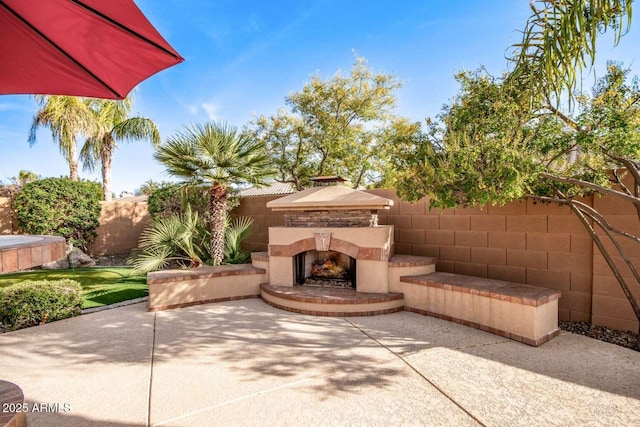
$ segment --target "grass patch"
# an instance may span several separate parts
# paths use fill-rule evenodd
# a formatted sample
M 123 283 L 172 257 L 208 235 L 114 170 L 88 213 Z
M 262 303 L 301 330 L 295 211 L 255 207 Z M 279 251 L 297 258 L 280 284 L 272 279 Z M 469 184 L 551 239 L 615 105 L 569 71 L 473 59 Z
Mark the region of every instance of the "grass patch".
M 0 288 L 31 280 L 48 280 L 71 279 L 80 283 L 82 287 L 83 309 L 102 306 L 137 298 L 148 296 L 148 288 L 145 275 L 133 275 L 131 268 L 117 267 L 92 267 L 63 270 L 39 270 L 24 272 L 5 274 L 0 275 Z

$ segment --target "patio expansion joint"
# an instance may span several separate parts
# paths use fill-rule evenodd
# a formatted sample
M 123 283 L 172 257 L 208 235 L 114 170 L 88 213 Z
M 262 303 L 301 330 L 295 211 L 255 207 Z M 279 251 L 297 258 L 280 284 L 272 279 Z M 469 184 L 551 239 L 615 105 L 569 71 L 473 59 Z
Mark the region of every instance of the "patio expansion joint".
M 357 330 L 393 355 L 420 377 L 451 402 L 479 425 L 483 427 L 487 425 L 484 423 L 458 402 L 440 387 L 428 378 L 410 363 L 407 359 L 384 344 L 348 319 L 346 318 L 343 320 L 348 323 Z
M 153 377 L 153 371 L 155 359 L 156 335 L 156 327 L 157 313 L 154 313 L 153 318 L 153 335 L 151 351 L 151 357 L 149 371 L 149 383 L 148 394 L 147 417 L 147 427 L 151 426 L 152 406 L 152 399 Z

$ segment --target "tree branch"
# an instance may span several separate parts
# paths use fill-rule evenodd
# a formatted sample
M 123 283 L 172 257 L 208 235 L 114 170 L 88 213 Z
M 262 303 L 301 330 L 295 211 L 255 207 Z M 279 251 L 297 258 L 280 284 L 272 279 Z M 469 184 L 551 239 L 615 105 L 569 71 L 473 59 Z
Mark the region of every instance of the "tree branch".
M 595 231 L 593 227 L 586 218 L 584 213 L 579 209 L 573 201 L 569 201 L 569 205 L 572 210 L 578 217 L 591 236 L 593 240 L 608 264 L 631 305 L 637 318 L 640 320 L 640 307 L 634 297 L 620 271 L 604 246 L 602 241 Z
M 541 173 L 540 177 L 559 182 L 567 183 L 581 187 L 588 188 L 601 193 L 606 194 L 620 198 L 624 199 L 631 202 L 635 206 L 640 206 L 640 199 L 626 194 L 622 192 L 606 188 L 600 186 L 589 182 L 578 179 L 572 178 L 565 178 L 560 176 L 547 173 Z

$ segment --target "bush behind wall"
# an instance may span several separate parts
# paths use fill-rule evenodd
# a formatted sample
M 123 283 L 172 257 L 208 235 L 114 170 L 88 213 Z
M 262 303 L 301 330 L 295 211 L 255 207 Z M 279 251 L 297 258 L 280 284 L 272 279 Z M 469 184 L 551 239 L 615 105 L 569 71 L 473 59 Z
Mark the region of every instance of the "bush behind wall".
M 62 177 L 60 178 L 48 178 L 32 182 L 25 185 L 13 201 L 13 208 L 19 230 L 24 233 L 29 234 L 62 236 L 71 244 L 86 252 L 97 236 L 96 229 L 99 225 L 99 220 L 101 211 L 102 189 L 100 183 L 88 181 L 73 181 Z

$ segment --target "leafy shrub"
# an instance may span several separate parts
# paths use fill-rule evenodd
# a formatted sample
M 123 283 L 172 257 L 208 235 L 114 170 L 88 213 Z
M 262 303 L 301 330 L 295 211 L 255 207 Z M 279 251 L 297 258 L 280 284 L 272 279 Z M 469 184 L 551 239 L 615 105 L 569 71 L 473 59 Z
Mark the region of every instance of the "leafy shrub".
M 159 187 L 151 193 L 148 199 L 148 209 L 152 218 L 165 217 L 176 214 L 178 215 L 186 213 L 186 207 L 189 206 L 192 212 L 196 212 L 208 228 L 210 221 L 209 198 L 209 187 L 205 186 L 199 187 L 186 187 L 176 184 L 163 182 Z M 227 204 L 228 212 L 240 205 L 240 199 L 236 191 L 230 190 Z
M 82 305 L 81 288 L 80 284 L 72 280 L 64 279 L 53 281 L 32 281 L 21 283 L 4 288 L 0 288 L 0 322 L 6 330 L 14 330 L 29 327 L 70 317 L 80 314 Z
M 98 226 L 101 209 L 102 189 L 100 183 L 87 181 L 72 181 L 67 178 L 47 178 L 26 184 L 15 198 L 13 202 L 13 208 L 16 216 L 17 224 L 21 231 L 31 234 L 55 235 L 65 237 L 67 241 L 86 252 L 97 236 L 95 230 Z

